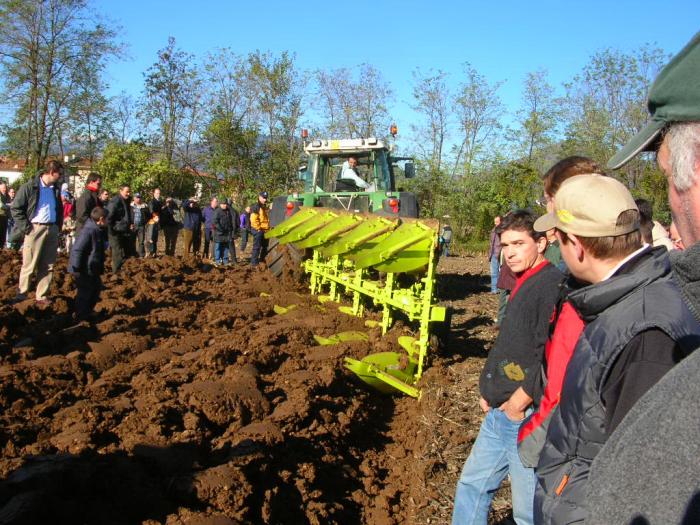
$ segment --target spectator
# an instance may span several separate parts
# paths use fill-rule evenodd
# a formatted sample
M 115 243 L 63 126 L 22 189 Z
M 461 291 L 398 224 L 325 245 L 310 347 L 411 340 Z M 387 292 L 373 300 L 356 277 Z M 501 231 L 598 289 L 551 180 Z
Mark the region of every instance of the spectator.
M 674 246 L 674 249 L 681 251 L 685 250 L 685 246 L 676 226 L 674 221 L 672 221 L 669 231 L 669 235 Z
M 147 224 L 149 223 L 151 217 L 150 216 L 149 208 L 142 200 L 140 193 L 135 193 L 133 201 L 131 204 L 134 227 L 133 232 L 133 237 L 135 244 L 135 248 L 132 250 L 140 257 L 146 257 L 146 252 L 145 245 Z
M 199 255 L 201 237 L 202 213 L 196 197 L 192 197 L 182 202 L 182 207 L 184 215 L 183 226 L 183 231 L 184 249 L 183 256 L 188 259 L 190 251 L 195 258 Z
M 499 300 L 498 311 L 496 319 L 496 326 L 500 327 L 506 315 L 508 300 L 511 292 L 514 288 L 516 283 L 516 276 L 508 266 L 508 265 L 501 264 L 499 271 L 499 275 L 497 284 L 497 288 L 499 292 Z M 503 254 L 501 254 L 501 259 L 503 259 Z
M 101 276 L 104 272 L 104 255 L 105 251 L 103 230 L 107 224 L 106 218 L 107 214 L 105 209 L 101 207 L 94 207 L 82 229 L 70 254 L 68 269 L 73 274 L 77 291 L 74 306 L 74 316 L 77 321 L 89 320 L 94 313 L 94 308 L 99 300 L 101 288 Z
M 652 214 L 653 212 L 651 203 L 645 199 L 638 198 L 634 200 L 639 211 L 640 221 L 640 230 L 642 241 L 650 245 L 653 243 L 653 238 L 652 231 L 653 227 Z
M 74 218 L 75 214 L 74 200 L 68 189 L 68 185 L 64 183 L 61 188 L 61 200 L 63 208 L 63 222 L 61 231 L 58 251 L 60 252 L 64 251 L 69 254 L 74 240 L 75 222 Z
M 517 436 L 520 425 L 541 390 L 540 371 L 549 320 L 563 275 L 543 258 L 546 242 L 544 235 L 533 230 L 534 216 L 528 212 L 516 211 L 504 219 L 500 227 L 500 240 L 506 264 L 518 278 L 510 297 L 509 314 L 505 319 L 493 348 L 490 352 L 480 378 L 480 405 L 486 415 L 457 484 L 453 517 L 453 524 L 480 523 L 486 525 L 490 502 L 503 479 L 510 473 L 514 517 L 518 524 L 532 523 L 533 501 L 535 479 L 534 470 L 523 466 L 517 452 Z
M 63 173 L 63 165 L 58 161 L 52 160 L 47 163 L 44 172 L 21 186 L 11 206 L 11 211 L 15 224 L 10 242 L 18 242 L 24 235 L 23 258 L 19 281 L 19 291 L 16 300 L 24 300 L 29 290 L 31 276 L 36 275 L 36 303 L 44 307 L 50 303 L 46 296 L 52 280 L 53 268 L 56 258 L 60 231 L 62 226 L 63 210 L 60 199 L 58 182 Z
M 700 396 L 700 352 L 696 350 L 664 377 L 633 407 L 599 453 L 592 465 L 589 498 L 595 498 L 596 504 L 591 505 L 587 522 L 595 525 L 605 523 L 700 523 L 700 442 L 698 435 L 697 407 Z M 648 92 L 650 116 L 649 124 L 607 164 L 614 169 L 620 168 L 641 151 L 650 150 L 657 152 L 657 163 L 669 182 L 668 192 L 672 213 L 679 232 L 672 232 L 672 238 L 685 244 L 686 251 L 673 251 L 670 256 L 675 278 L 681 288 L 684 300 L 697 320 L 700 316 L 700 159 L 700 91 L 696 88 L 700 82 L 700 32 L 662 71 Z
M 218 209 L 214 213 L 212 224 L 213 230 L 213 240 L 215 244 L 215 263 L 218 265 L 229 265 L 229 249 L 235 224 L 229 208 L 229 203 L 227 199 L 222 199 Z
M 264 191 L 259 194 L 257 203 L 251 207 L 251 214 L 250 219 L 251 225 L 251 229 L 253 236 L 253 248 L 251 256 L 251 266 L 256 267 L 260 261 L 264 261 L 267 255 L 268 239 L 265 238 L 265 233 L 269 231 L 270 227 L 267 203 L 268 199 L 268 193 Z
M 106 206 L 106 203 L 101 200 L 99 196 L 102 178 L 98 174 L 93 172 L 87 176 L 85 188 L 76 202 L 75 207 L 75 218 L 76 222 L 75 231 L 75 235 L 78 236 L 83 225 L 90 217 L 91 212 L 93 208 Z
M 449 250 L 452 239 L 452 230 L 449 224 L 445 224 L 442 229 L 440 237 L 444 255 L 445 257 L 449 257 Z
M 14 226 L 14 220 L 11 214 L 11 205 L 14 200 L 16 193 L 14 188 L 8 188 L 8 199 L 7 204 L 10 205 L 10 210 L 8 213 L 7 230 L 5 238 L 0 239 L 0 243 L 2 243 L 2 247 L 6 246 L 7 248 L 15 250 L 19 249 L 19 242 L 12 243 L 10 240 Z
M 493 219 L 494 227 L 491 231 L 488 258 L 490 264 L 491 284 L 491 293 L 495 294 L 499 293 L 497 285 L 499 276 L 501 251 L 500 241 L 500 237 L 497 230 L 500 224 L 502 219 L 500 215 L 498 215 Z
M 107 216 L 109 244 L 111 249 L 112 261 L 112 270 L 114 274 L 117 274 L 126 259 L 132 256 L 133 252 L 133 237 L 134 225 L 131 205 L 130 188 L 128 185 L 122 185 L 118 194 L 112 198 L 107 206 L 108 218 Z
M 248 237 L 251 231 L 250 224 L 250 218 L 251 208 L 250 206 L 246 206 L 243 213 L 240 214 L 239 224 L 239 228 L 241 237 L 240 244 L 240 249 L 241 253 L 245 252 L 246 246 L 247 248 Z
M 11 201 L 6 180 L 0 180 L 0 249 L 5 248 L 8 232 L 8 225 L 10 214 L 10 203 Z
M 103 205 L 103 207 L 106 207 L 110 200 L 110 195 L 108 191 L 109 190 L 104 189 L 100 191 L 99 198 Z
M 218 197 L 212 197 L 209 205 L 205 207 L 202 213 L 204 221 L 204 244 L 203 255 L 207 258 L 216 259 L 215 246 L 213 241 L 212 243 L 213 229 L 213 222 L 215 213 L 219 205 Z
M 671 274 L 666 252 L 642 245 L 637 206 L 625 186 L 614 179 L 597 175 L 578 175 L 562 184 L 553 203 L 553 211 L 538 220 L 534 228 L 543 232 L 555 227 L 563 257 L 572 275 L 585 286 L 569 294 L 568 299 L 586 324 L 567 367 L 558 410 L 552 417 L 537 468 L 538 483 L 535 502 L 535 520 L 539 523 L 570 523 L 585 520 L 587 506 L 586 495 L 590 465 L 600 449 L 631 407 L 688 349 L 700 327 L 684 304 Z
M 238 211 L 234 208 L 232 204 L 232 200 L 229 201 L 228 211 L 232 219 L 233 229 L 231 237 L 229 252 L 230 258 L 231 263 L 238 263 L 236 252 L 235 242 L 234 241 L 238 231 L 239 217 Z
M 652 245 L 656 247 L 657 246 L 663 246 L 668 250 L 666 251 L 671 251 L 675 249 L 674 245 L 672 241 L 666 228 L 659 222 L 654 220 L 653 222 L 652 235 Z
M 155 257 L 157 253 L 157 249 L 160 226 L 160 222 L 159 219 L 163 205 L 161 198 L 161 192 L 160 188 L 155 188 L 153 192 L 153 198 L 148 206 L 148 210 L 150 217 L 147 225 L 145 234 L 148 253 L 151 257 Z
M 161 209 L 159 220 L 159 226 L 163 231 L 165 239 L 165 254 L 171 256 L 175 255 L 179 226 L 176 220 L 177 207 L 172 197 L 167 197 L 164 205 Z

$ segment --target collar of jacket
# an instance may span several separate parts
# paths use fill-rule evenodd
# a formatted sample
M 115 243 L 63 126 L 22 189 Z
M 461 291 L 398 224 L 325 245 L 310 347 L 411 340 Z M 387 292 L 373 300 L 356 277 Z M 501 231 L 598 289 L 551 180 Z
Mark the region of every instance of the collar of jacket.
M 685 250 L 681 251 L 674 250 L 670 254 L 671 262 L 675 276 L 686 302 L 697 320 L 700 321 L 700 241 Z
M 605 281 L 587 286 L 571 292 L 569 299 L 584 321 L 590 322 L 606 309 L 623 299 L 638 289 L 670 273 L 670 264 L 665 247 L 658 250 L 648 246 L 644 251 L 623 265 L 615 275 Z

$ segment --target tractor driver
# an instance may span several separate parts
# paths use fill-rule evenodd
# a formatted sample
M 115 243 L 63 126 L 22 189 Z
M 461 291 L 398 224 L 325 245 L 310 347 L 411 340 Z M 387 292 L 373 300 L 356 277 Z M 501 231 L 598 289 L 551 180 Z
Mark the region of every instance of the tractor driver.
M 356 167 L 358 163 L 357 159 L 354 157 L 349 157 L 343 164 L 339 179 L 342 180 L 349 180 L 353 182 L 358 188 L 365 189 L 369 189 L 370 185 L 366 181 L 361 178 L 357 172 Z

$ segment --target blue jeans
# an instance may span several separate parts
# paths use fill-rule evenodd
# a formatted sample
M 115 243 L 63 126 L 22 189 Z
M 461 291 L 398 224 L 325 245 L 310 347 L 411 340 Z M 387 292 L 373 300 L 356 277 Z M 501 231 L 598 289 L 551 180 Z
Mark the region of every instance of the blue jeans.
M 227 265 L 229 262 L 229 249 L 230 241 L 224 242 L 215 242 L 216 251 L 215 256 L 215 260 L 217 263 Z
M 495 255 L 491 257 L 490 262 L 491 286 L 491 293 L 498 293 L 497 283 L 499 275 L 500 267 L 500 262 L 498 256 Z
M 517 449 L 517 436 L 521 422 L 513 422 L 499 409 L 490 409 L 482 423 L 479 433 L 461 473 L 457 486 L 452 521 L 453 525 L 478 524 L 486 525 L 490 505 L 494 495 L 506 475 L 510 473 L 514 519 L 519 525 L 533 524 L 533 504 L 536 480 L 534 469 L 524 467 L 519 457 Z

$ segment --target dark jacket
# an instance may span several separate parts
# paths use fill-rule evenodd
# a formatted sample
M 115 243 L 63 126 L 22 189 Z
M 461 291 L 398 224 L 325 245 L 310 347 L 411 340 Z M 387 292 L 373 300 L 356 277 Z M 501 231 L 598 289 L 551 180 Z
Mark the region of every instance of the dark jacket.
M 152 216 L 153 215 L 155 214 L 159 215 L 161 211 L 165 204 L 162 200 L 153 198 L 148 205 L 148 210 Z
M 683 360 L 649 390 L 629 412 L 608 440 L 592 464 L 587 495 L 597 503 L 588 509 L 587 524 L 632 523 L 637 519 L 640 523 L 661 524 L 687 524 L 700 523 L 700 438 L 700 428 L 697 412 L 700 395 L 700 352 L 697 348 L 693 354 Z M 700 242 L 683 251 L 670 253 L 673 271 L 687 304 L 700 322 Z
M 213 229 L 213 225 L 214 217 L 216 213 L 220 208 L 212 208 L 211 205 L 207 205 L 202 211 L 202 214 L 204 222 L 205 230 L 210 231 Z
M 497 232 L 497 228 L 493 228 L 490 234 L 490 242 L 489 246 L 488 259 L 490 260 L 493 256 L 500 257 L 501 249 L 500 236 Z
M 250 231 L 251 226 L 250 225 L 250 217 L 248 213 L 244 211 L 240 214 L 239 221 L 239 229 L 241 230 L 245 230 Z
M 20 240 L 22 236 L 28 234 L 32 230 L 31 221 L 36 215 L 36 209 L 39 198 L 40 184 L 40 175 L 20 186 L 11 205 L 11 212 L 15 225 L 11 237 L 11 241 L 15 242 Z M 56 225 L 61 229 L 63 221 L 63 208 L 60 196 L 60 185 L 54 184 L 53 190 L 55 199 L 56 221 Z
M 682 300 L 679 290 L 672 276 L 665 247 L 654 250 L 648 249 L 629 261 L 612 277 L 606 281 L 585 287 L 570 294 L 569 299 L 586 324 L 567 369 L 558 410 L 552 419 L 536 472 L 538 479 L 535 500 L 535 522 L 543 524 L 580 523 L 586 518 L 588 478 L 591 464 L 608 438 L 610 420 L 605 398 L 609 376 L 614 373 L 616 364 L 627 359 L 627 354 L 638 347 L 632 344 L 646 334 L 665 334 L 682 349 L 678 353 L 672 346 L 655 349 L 660 354 L 682 354 L 700 345 L 700 325 Z M 643 373 L 628 382 L 633 386 L 638 382 L 647 381 Z
M 8 193 L 0 193 L 0 217 L 10 217 L 10 205 L 11 201 Z
M 130 199 L 125 199 L 119 194 L 118 194 L 110 200 L 107 206 L 109 233 L 112 235 L 122 235 L 131 233 L 131 224 L 133 224 L 133 218 L 130 203 Z
M 545 345 L 547 339 L 549 322 L 559 294 L 559 287 L 563 279 L 562 274 L 553 266 L 546 261 L 524 273 L 516 282 L 516 288 L 509 299 L 508 313 L 503 322 L 493 348 L 490 352 L 480 378 L 480 386 L 481 396 L 493 407 L 498 407 L 504 402 L 520 387 L 531 397 L 537 400 L 542 391 L 541 378 L 541 369 Z
M 182 208 L 184 213 L 183 228 L 189 230 L 198 230 L 201 228 L 202 220 L 202 212 L 197 202 L 189 200 L 185 200 L 182 204 Z
M 161 207 L 159 217 L 159 221 L 158 223 L 160 227 L 168 227 L 177 226 L 177 222 L 175 216 L 175 212 L 176 210 L 174 202 L 170 205 L 166 204 Z
M 92 218 L 89 218 L 84 225 L 73 246 L 70 255 L 68 267 L 69 272 L 76 275 L 85 274 L 92 276 L 96 276 L 101 275 L 104 271 L 104 256 L 105 252 L 104 241 L 104 237 L 101 230 Z
M 77 200 L 75 208 L 76 224 L 76 235 L 77 235 L 90 216 L 91 211 L 96 207 L 102 207 L 102 202 L 99 198 L 99 192 L 90 190 L 91 189 L 86 188 Z
M 223 210 L 222 208 L 217 208 L 214 213 L 212 221 L 213 233 L 213 241 L 219 243 L 229 242 L 232 238 L 234 230 L 234 223 L 232 214 L 230 209 Z

